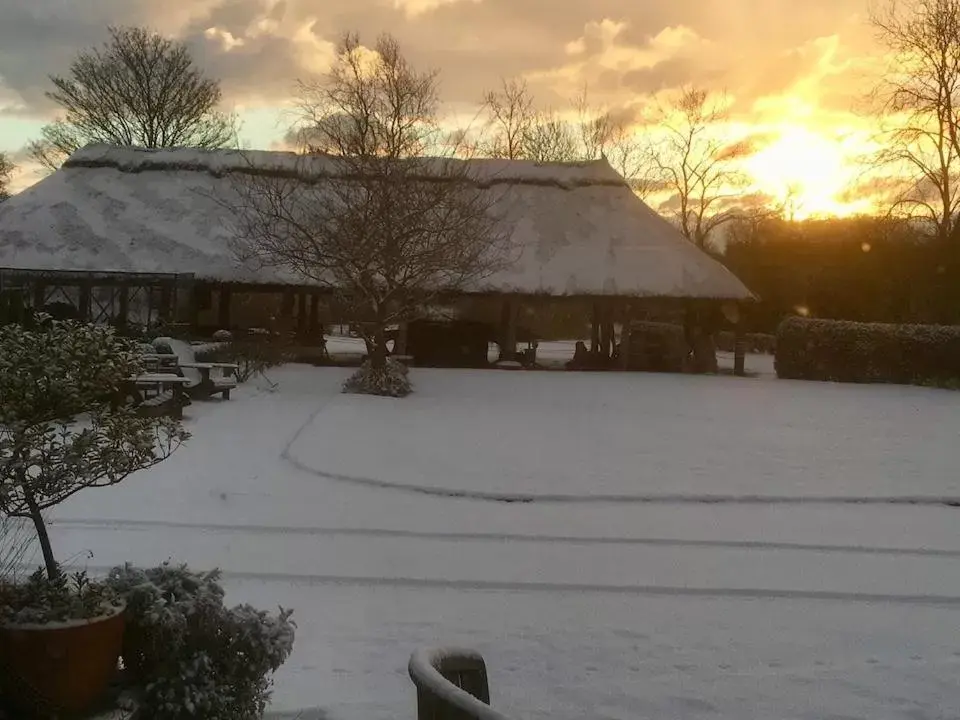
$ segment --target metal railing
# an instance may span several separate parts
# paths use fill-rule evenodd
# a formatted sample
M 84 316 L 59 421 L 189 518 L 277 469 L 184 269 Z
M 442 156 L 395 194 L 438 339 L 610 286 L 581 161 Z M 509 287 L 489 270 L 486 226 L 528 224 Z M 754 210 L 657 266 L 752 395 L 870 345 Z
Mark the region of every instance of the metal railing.
M 483 657 L 477 651 L 455 648 L 440 648 L 416 651 L 411 657 L 408 666 L 410 676 L 417 689 L 418 705 L 418 720 L 511 720 L 489 706 L 490 698 L 487 671 Z

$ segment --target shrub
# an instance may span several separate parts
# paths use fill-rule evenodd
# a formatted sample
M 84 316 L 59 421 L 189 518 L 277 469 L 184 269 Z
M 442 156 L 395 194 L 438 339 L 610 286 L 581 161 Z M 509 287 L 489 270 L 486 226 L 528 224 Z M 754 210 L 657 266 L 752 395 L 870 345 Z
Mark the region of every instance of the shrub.
M 954 386 L 960 376 L 960 326 L 901 325 L 798 318 L 788 318 L 778 328 L 775 362 L 778 378 L 864 383 L 890 383 L 947 386 Z
M 236 377 L 239 382 L 243 383 L 257 376 L 266 377 L 266 371 L 283 364 L 294 361 L 295 353 L 291 342 L 285 337 L 264 333 L 250 332 L 246 337 L 233 339 L 220 348 L 204 353 L 203 361 L 232 363 L 237 365 Z
M 406 365 L 392 358 L 387 358 L 385 367 L 381 369 L 374 369 L 368 359 L 361 366 L 344 384 L 344 392 L 400 398 L 409 395 L 412 391 L 412 386 L 409 380 L 409 370 Z
M 244 604 L 231 608 L 223 607 L 224 592 L 219 582 L 219 572 L 197 573 L 184 566 L 163 565 L 146 571 L 127 566 L 112 570 L 106 582 L 127 601 L 127 624 L 122 655 L 133 685 L 129 700 L 136 704 L 139 720 L 255 720 L 262 716 L 269 698 L 270 675 L 280 667 L 292 650 L 295 627 L 288 609 L 272 615 Z
M 116 611 L 124 605 L 113 589 L 103 583 L 89 580 L 85 572 L 79 572 L 69 576 L 60 569 L 51 579 L 42 567 L 32 574 L 25 583 L 7 585 L 0 596 L 0 620 L 15 623 L 43 624 L 95 618 Z
M 87 488 L 112 486 L 136 471 L 155 465 L 170 455 L 188 436 L 177 419 L 144 417 L 122 402 L 129 378 L 142 372 L 142 363 L 135 343 L 119 337 L 112 328 L 55 320 L 39 314 L 37 328 L 30 329 L 15 325 L 0 326 L 0 513 L 33 521 L 49 579 L 54 580 L 59 571 L 42 513 Z

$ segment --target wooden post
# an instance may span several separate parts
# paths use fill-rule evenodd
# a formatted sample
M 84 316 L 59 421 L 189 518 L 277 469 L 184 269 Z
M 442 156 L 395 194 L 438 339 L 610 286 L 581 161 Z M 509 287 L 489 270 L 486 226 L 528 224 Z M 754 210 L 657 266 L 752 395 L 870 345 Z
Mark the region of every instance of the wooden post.
M 84 282 L 79 287 L 79 317 L 82 322 L 91 322 L 92 287 L 89 282 Z
M 737 311 L 737 320 L 735 326 L 734 361 L 734 372 L 735 376 L 742 377 L 746 375 L 745 368 L 746 341 L 745 336 L 745 325 L 742 306 L 738 306 Z
M 34 310 L 39 311 L 46 303 L 46 286 L 41 282 L 35 282 L 33 289 L 33 296 L 32 301 Z
M 594 301 L 592 305 L 591 336 L 591 340 L 590 351 L 592 355 L 597 355 L 600 351 L 600 344 L 601 340 L 600 336 L 601 314 L 600 304 Z
M 409 327 L 407 322 L 400 322 L 398 325 L 397 337 L 395 341 L 393 355 L 403 356 L 407 354 L 408 336 Z
M 129 322 L 129 288 L 125 285 L 121 285 L 117 291 L 118 295 L 118 304 L 117 315 L 115 318 L 115 325 L 122 333 L 127 330 Z
M 232 288 L 228 285 L 221 285 L 219 290 L 218 317 L 218 329 L 231 330 L 231 318 Z
M 302 339 L 306 337 L 307 330 L 309 325 L 308 320 L 308 299 L 305 292 L 299 292 L 296 296 L 296 324 L 298 336 Z
M 501 313 L 501 324 L 500 361 L 512 361 L 516 360 L 516 340 L 517 302 L 515 298 L 511 296 L 506 296 L 503 301 Z
M 612 317 L 613 316 L 612 307 L 609 301 L 603 301 L 600 306 L 600 355 L 604 360 L 608 360 L 612 357 L 614 340 L 614 329 Z
M 320 297 L 318 292 L 312 292 L 310 298 L 310 311 L 309 332 L 311 337 L 319 339 L 317 336 L 321 331 L 321 323 L 319 322 L 320 314 Z

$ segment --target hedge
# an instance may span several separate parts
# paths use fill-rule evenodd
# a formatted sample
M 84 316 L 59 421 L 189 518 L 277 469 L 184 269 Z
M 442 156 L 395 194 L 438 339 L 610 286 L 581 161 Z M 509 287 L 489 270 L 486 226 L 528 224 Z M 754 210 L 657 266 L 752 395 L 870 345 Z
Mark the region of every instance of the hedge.
M 946 386 L 955 387 L 960 379 L 960 326 L 904 325 L 796 318 L 785 319 L 778 328 L 775 357 L 775 367 L 779 378 L 862 383 L 889 383 Z

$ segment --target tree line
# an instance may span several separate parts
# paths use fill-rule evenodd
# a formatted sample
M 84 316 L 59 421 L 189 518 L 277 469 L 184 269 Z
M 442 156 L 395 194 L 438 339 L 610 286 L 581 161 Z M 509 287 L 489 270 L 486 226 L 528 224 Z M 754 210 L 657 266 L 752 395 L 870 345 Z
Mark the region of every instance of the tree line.
M 773 333 L 783 318 L 793 315 L 872 322 L 943 324 L 960 324 L 960 284 L 950 269 L 950 254 L 929 237 L 919 222 L 902 222 L 886 217 L 829 218 L 792 221 L 774 217 L 748 221 L 738 220 L 731 224 L 727 245 L 719 257 L 761 300 L 746 311 L 748 331 Z

